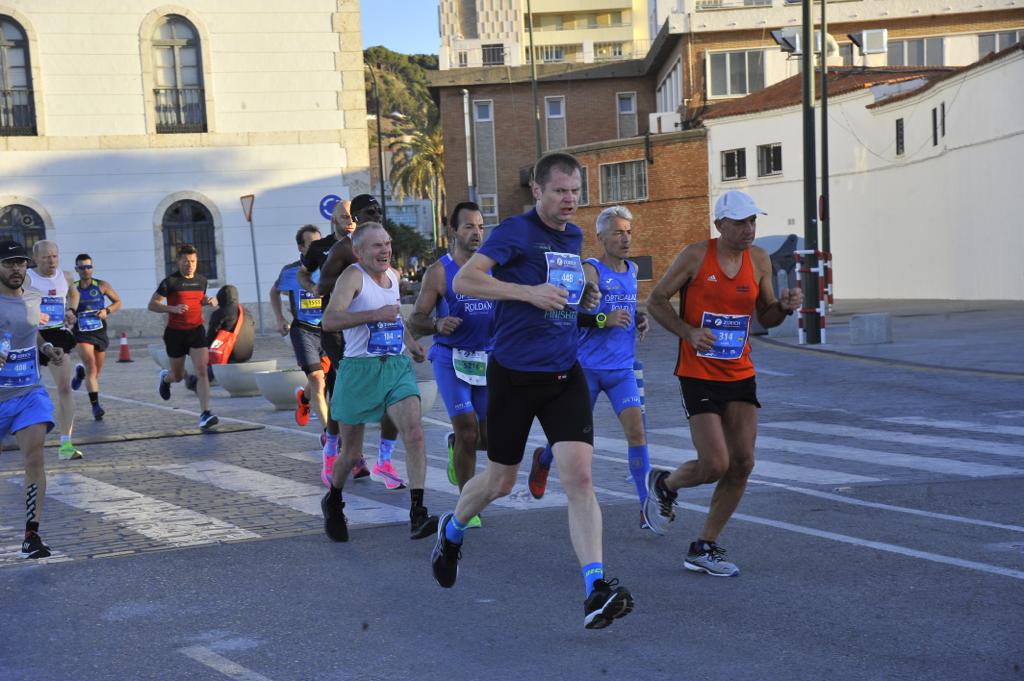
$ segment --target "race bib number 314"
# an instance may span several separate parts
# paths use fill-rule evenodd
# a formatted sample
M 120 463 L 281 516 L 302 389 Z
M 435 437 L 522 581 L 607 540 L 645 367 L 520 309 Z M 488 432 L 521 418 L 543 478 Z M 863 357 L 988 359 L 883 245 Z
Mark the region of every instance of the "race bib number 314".
M 715 342 L 710 350 L 703 352 L 697 352 L 698 356 L 710 359 L 723 360 L 732 360 L 739 359 L 742 355 L 747 341 L 750 319 L 750 315 L 729 315 L 703 312 L 701 327 L 711 330 L 715 337 Z

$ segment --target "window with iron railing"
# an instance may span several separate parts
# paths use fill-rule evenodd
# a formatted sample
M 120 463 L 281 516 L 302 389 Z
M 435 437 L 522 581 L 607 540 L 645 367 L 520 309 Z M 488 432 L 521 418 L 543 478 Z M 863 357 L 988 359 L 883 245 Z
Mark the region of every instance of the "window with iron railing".
M 19 24 L 9 17 L 0 14 L 0 136 L 29 136 L 37 134 L 28 45 L 25 33 Z
M 504 52 L 504 46 L 501 44 L 496 44 L 492 45 L 482 45 L 482 62 L 484 66 L 504 65 L 505 61 Z
M 162 222 L 165 268 L 166 276 L 177 270 L 177 247 L 182 244 L 189 243 L 195 246 L 198 252 L 198 272 L 211 280 L 218 279 L 214 221 L 210 212 L 203 204 L 193 200 L 182 200 L 174 203 L 165 211 Z
M 37 212 L 28 206 L 17 204 L 11 204 L 4 206 L 0 206 L 0 240 L 13 240 L 23 245 L 27 248 L 31 248 L 36 242 L 46 238 L 44 220 Z
M 156 120 L 156 132 L 161 133 L 176 133 L 207 132 L 207 124 L 199 38 L 195 29 L 185 18 L 175 15 L 168 15 L 158 24 L 152 42 L 154 74 L 154 101 Z
M 646 200 L 647 193 L 646 161 L 642 160 L 600 165 L 600 190 L 602 203 L 617 203 L 627 201 Z

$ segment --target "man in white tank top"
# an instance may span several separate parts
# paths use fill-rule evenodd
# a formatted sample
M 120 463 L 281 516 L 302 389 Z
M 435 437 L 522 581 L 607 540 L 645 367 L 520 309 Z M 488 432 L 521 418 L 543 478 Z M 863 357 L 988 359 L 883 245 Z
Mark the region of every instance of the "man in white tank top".
M 79 296 L 72 275 L 59 269 L 59 253 L 56 241 L 42 240 L 33 245 L 32 252 L 36 267 L 28 270 L 27 287 L 37 290 L 42 297 L 40 330 L 44 340 L 68 353 L 77 345 L 70 330 L 77 320 L 74 311 L 78 308 Z M 71 438 L 74 421 L 74 403 L 71 381 L 73 369 L 72 362 L 48 363 L 45 358 L 40 361 L 49 366 L 57 391 L 57 405 L 56 414 L 60 435 L 59 457 L 66 460 L 82 458 L 82 453 L 73 446 Z
M 380 223 L 368 222 L 359 226 L 352 235 L 352 243 L 357 262 L 344 270 L 338 280 L 322 319 L 323 331 L 343 331 L 345 338 L 344 357 L 340 364 L 331 403 L 332 417 L 340 423 L 342 450 L 334 464 L 330 490 L 322 501 L 326 533 L 333 541 L 348 541 L 348 532 L 341 491 L 350 471 L 361 457 L 365 424 L 379 422 L 386 412 L 397 426 L 405 447 L 411 502 L 410 518 L 411 538 L 420 539 L 436 533 L 437 518 L 429 514 L 423 502 L 426 468 L 424 439 L 421 422 L 420 398 L 414 369 L 402 350 L 406 347 L 417 362 L 424 362 L 426 352 L 405 327 L 400 315 L 399 280 L 391 266 L 391 237 Z

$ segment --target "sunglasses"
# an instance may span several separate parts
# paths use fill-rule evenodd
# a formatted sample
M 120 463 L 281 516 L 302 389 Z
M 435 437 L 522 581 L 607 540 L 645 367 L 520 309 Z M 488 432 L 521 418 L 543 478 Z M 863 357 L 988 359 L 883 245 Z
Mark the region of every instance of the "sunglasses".
M 77 267 L 76 265 L 76 269 L 81 270 L 89 270 L 93 269 L 94 265 L 78 265 Z

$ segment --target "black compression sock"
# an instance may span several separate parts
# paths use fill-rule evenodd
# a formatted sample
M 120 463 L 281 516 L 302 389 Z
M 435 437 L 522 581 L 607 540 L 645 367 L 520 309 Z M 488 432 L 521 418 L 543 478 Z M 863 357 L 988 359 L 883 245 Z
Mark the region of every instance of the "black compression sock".
M 98 392 L 88 392 L 88 397 L 91 404 L 95 405 L 98 401 Z
M 410 489 L 411 504 L 413 508 L 422 507 L 423 503 L 424 489 Z

